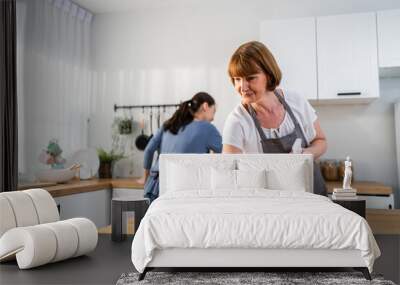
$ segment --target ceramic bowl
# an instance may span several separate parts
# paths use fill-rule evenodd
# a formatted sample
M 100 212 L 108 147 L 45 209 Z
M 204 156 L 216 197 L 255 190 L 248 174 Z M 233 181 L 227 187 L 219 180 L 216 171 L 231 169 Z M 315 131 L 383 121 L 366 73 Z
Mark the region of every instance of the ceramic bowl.
M 76 171 L 77 170 L 65 169 L 46 169 L 48 170 L 43 170 L 39 171 L 36 175 L 39 181 L 43 182 L 47 182 L 64 183 L 75 177 Z

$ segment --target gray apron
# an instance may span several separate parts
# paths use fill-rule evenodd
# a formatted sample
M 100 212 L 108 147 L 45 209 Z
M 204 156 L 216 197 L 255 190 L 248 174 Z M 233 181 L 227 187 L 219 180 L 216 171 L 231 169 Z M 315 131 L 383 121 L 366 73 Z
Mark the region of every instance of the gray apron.
M 247 109 L 253 120 L 261 138 L 260 144 L 262 145 L 263 153 L 289 153 L 292 151 L 292 147 L 296 139 L 298 138 L 302 139 L 302 147 L 305 148 L 309 146 L 302 130 L 298 121 L 294 115 L 290 107 L 286 102 L 284 98 L 275 90 L 274 93 L 284 108 L 288 113 L 294 124 L 295 128 L 293 132 L 289 134 L 279 138 L 275 138 L 267 139 L 256 116 L 255 111 L 250 104 L 249 104 Z M 325 182 L 322 176 L 321 170 L 318 165 L 314 162 L 313 172 L 314 184 L 313 182 L 314 193 L 320 195 L 327 196 L 327 192 Z

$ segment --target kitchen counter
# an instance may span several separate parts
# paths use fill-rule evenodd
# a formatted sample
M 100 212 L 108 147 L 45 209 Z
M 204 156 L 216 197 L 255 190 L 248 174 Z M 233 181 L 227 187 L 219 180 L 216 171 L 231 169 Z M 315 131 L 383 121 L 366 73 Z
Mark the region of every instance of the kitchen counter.
M 136 182 L 136 178 L 124 178 L 122 179 L 97 179 L 83 180 L 75 179 L 63 184 L 45 183 L 36 183 L 20 185 L 18 190 L 23 190 L 33 188 L 42 188 L 47 190 L 53 197 L 57 197 L 70 195 L 80 193 L 95 191 L 103 189 L 121 188 L 130 189 L 143 189 L 143 185 Z M 357 194 L 366 195 L 390 195 L 393 193 L 392 188 L 381 183 L 364 181 L 353 182 L 352 186 L 357 189 Z M 328 193 L 332 193 L 333 188 L 341 188 L 341 181 L 328 181 L 326 184 L 328 189 Z
M 20 185 L 19 190 L 22 190 L 32 188 L 42 188 L 46 190 L 54 197 L 59 197 L 88 192 L 97 191 L 104 189 L 120 188 L 136 190 L 138 189 L 143 190 L 143 185 L 135 182 L 136 178 L 124 179 L 101 179 L 79 180 L 73 180 L 67 183 L 62 184 L 46 183 L 39 183 Z M 366 218 L 372 229 L 375 234 L 400 234 L 400 209 L 393 210 L 375 209 L 366 209 Z M 358 194 L 371 195 L 388 195 L 392 194 L 392 188 L 376 182 L 354 182 L 353 187 L 357 189 Z M 327 182 L 328 193 L 332 192 L 333 188 L 340 187 L 341 182 Z
M 72 180 L 67 183 L 60 184 L 48 183 L 37 183 L 20 185 L 18 190 L 23 190 L 33 188 L 42 188 L 46 190 L 54 197 L 58 197 L 88 192 L 96 191 L 104 189 L 120 188 L 131 189 L 133 190 L 138 189 L 143 189 L 143 185 L 135 182 L 136 178 L 126 178 L 122 179 L 98 179 L 82 180 L 76 179 Z
M 383 209 L 366 209 L 366 218 L 374 234 L 395 235 L 400 235 L 400 209 L 389 210 Z
M 356 181 L 358 182 L 354 182 L 350 185 L 354 188 L 357 189 L 357 194 L 364 195 L 372 195 L 381 196 L 379 195 L 387 196 L 391 195 L 393 192 L 392 187 L 384 185 L 384 184 L 376 182 L 370 181 Z M 328 181 L 326 182 L 328 194 L 332 193 L 334 188 L 342 188 L 342 182 L 340 181 Z

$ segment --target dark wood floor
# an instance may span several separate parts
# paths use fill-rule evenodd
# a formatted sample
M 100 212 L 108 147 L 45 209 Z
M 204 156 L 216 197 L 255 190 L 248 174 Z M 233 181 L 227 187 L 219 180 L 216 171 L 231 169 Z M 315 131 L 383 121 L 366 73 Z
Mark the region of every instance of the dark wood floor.
M 381 257 L 376 260 L 374 267 L 374 271 L 375 271 L 384 275 L 385 279 L 391 280 L 397 284 L 400 284 L 400 235 L 374 235 L 381 251 Z
M 17 284 L 115 284 L 121 274 L 125 272 L 133 272 L 134 268 L 131 262 L 130 253 L 132 238 L 119 243 L 112 242 L 109 235 L 99 235 L 99 242 L 96 250 L 88 255 L 28 270 L 19 270 L 15 262 L 4 263 L 0 265 L 0 285 Z M 393 281 L 398 284 L 400 280 L 400 235 L 377 235 L 376 239 L 382 252 L 382 256 L 376 261 L 374 271 L 378 273 L 384 274 L 385 278 Z
M 122 242 L 117 243 L 111 241 L 111 235 L 100 234 L 98 244 L 96 250 L 87 255 L 50 264 L 27 270 L 19 270 L 16 262 L 9 262 L 0 265 L 0 285 L 19 284 L 111 284 L 115 284 L 122 273 L 135 271 L 130 257 L 132 237 Z

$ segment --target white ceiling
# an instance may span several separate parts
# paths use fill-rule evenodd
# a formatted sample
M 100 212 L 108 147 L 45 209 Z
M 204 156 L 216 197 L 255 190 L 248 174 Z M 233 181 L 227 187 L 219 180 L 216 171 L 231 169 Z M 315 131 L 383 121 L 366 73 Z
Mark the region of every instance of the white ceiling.
M 90 11 L 95 14 L 105 13 L 124 12 L 135 10 L 157 8 L 161 8 L 181 3 L 188 2 L 188 0 L 71 0 L 78 5 Z
M 148 9 L 159 9 L 175 7 L 177 8 L 186 7 L 193 9 L 200 7 L 210 7 L 210 12 L 216 7 L 226 7 L 226 9 L 234 8 L 239 9 L 255 7 L 264 7 L 266 1 L 273 11 L 276 11 L 276 7 L 293 7 L 295 10 L 296 5 L 300 5 L 297 0 L 242 0 L 71 0 L 80 6 L 90 11 L 95 14 L 123 12 L 140 11 Z M 379 1 L 373 0 L 354 0 L 348 2 L 355 4 L 359 7 L 367 6 L 375 6 L 382 10 L 385 9 L 393 9 L 394 7 L 398 7 L 400 0 L 383 0 Z M 346 0 L 338 1 L 333 0 L 329 1 L 313 0 L 303 0 L 301 5 L 325 6 L 328 11 L 330 7 L 346 6 Z

